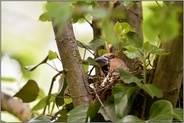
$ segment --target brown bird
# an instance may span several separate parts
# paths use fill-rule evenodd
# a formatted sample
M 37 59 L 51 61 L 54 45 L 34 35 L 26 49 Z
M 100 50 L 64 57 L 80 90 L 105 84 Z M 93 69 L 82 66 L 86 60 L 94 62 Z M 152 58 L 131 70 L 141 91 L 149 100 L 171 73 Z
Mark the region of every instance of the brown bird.
M 113 53 L 108 53 L 104 54 L 104 55 L 97 58 L 94 60 L 101 66 L 103 73 L 104 71 L 105 75 L 110 71 L 118 71 L 118 68 L 123 68 L 124 70 L 129 71 L 129 69 L 123 60 L 118 56 Z
M 101 67 L 102 70 L 106 77 L 102 83 L 101 85 L 104 86 L 106 82 L 107 83 L 110 79 L 118 78 L 119 76 L 118 68 L 121 68 L 127 71 L 129 71 L 129 69 L 123 60 L 119 57 L 113 53 L 108 53 L 104 54 L 104 55 L 97 58 L 95 60 Z M 115 77 L 112 77 L 113 76 Z

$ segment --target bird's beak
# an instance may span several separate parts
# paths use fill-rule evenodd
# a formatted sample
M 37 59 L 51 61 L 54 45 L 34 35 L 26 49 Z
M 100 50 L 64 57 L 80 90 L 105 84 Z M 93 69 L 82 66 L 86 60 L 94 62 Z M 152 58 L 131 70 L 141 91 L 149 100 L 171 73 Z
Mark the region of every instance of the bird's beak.
M 104 57 L 105 56 L 101 56 L 95 59 L 95 61 L 102 67 L 106 65 L 108 65 L 108 58 Z

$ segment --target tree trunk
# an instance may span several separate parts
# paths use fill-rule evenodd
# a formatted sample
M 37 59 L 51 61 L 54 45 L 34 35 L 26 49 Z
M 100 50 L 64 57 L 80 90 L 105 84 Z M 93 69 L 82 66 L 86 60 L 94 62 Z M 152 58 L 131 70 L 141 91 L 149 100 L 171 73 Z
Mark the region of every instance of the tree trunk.
M 66 79 L 69 89 L 73 101 L 74 107 L 75 107 L 85 102 L 89 102 L 91 99 L 91 97 L 88 91 L 88 85 L 87 78 L 85 75 L 85 74 L 82 62 L 77 46 L 76 40 L 74 36 L 72 24 L 71 22 L 68 23 L 62 33 L 59 30 L 60 27 L 58 26 L 61 24 L 56 25 L 54 20 L 52 20 L 53 27 L 57 44 L 57 45 L 62 63 L 63 67 L 63 71 L 64 70 L 68 71 L 65 74 Z
M 181 28 L 179 36 L 172 41 L 166 43 L 162 43 L 161 46 L 161 48 L 165 49 L 165 50 L 170 52 L 170 54 L 165 56 L 159 56 L 158 59 L 155 72 L 153 78 L 154 76 L 152 83 L 154 84 L 163 91 L 164 95 L 163 98 L 171 102 L 174 108 L 176 105 L 177 101 L 181 85 L 183 76 L 183 29 L 182 31 L 183 23 L 183 13 L 181 13 L 180 16 L 179 21 L 181 24 Z M 183 2 L 175 2 L 174 6 L 176 6 L 182 8 L 183 8 Z

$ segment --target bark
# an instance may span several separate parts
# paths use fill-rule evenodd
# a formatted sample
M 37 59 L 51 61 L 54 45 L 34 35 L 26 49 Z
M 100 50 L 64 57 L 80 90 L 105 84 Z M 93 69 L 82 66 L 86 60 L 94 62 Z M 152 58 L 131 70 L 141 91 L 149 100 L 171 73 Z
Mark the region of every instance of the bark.
M 162 90 L 164 94 L 163 98 L 171 102 L 173 106 L 174 107 L 175 107 L 177 102 L 180 89 L 182 81 L 183 75 L 183 29 L 182 31 L 183 23 L 183 13 L 181 13 L 180 16 L 179 21 L 181 24 L 181 28 L 179 36 L 172 41 L 166 43 L 162 43 L 161 46 L 161 48 L 165 49 L 165 50 L 170 52 L 170 54 L 166 56 L 159 56 L 158 59 L 155 72 L 153 78 L 154 76 L 152 83 Z M 183 8 L 183 2 L 175 2 L 174 6 L 179 6 L 177 7 Z
M 74 107 L 75 107 L 85 102 L 89 102 L 91 99 L 91 97 L 88 91 L 88 83 L 87 78 L 85 75 L 85 74 L 81 58 L 77 47 L 77 43 L 75 38 L 74 36 L 72 24 L 71 22 L 68 23 L 65 28 L 63 32 L 59 31 L 59 23 L 57 26 L 54 20 L 52 20 L 53 27 L 55 35 L 57 45 L 64 70 L 67 71 L 65 74 L 66 79 L 71 96 L 73 101 Z
M 28 106 L 23 103 L 18 99 L 16 99 L 8 95 L 3 92 L 1 92 L 1 109 L 2 111 L 6 111 L 14 115 L 22 121 L 25 122 L 31 119 L 31 110 Z

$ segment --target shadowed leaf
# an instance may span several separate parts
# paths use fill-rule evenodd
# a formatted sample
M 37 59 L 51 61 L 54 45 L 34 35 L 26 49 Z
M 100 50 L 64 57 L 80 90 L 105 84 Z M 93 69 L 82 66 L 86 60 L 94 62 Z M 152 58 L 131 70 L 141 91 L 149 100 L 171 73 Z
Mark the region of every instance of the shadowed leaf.
M 22 99 L 22 101 L 26 103 L 31 102 L 35 100 L 36 100 L 37 96 L 38 98 L 39 92 L 39 88 L 37 84 L 34 80 L 27 80 L 29 81 L 25 84 L 27 85 L 25 85 L 21 88 L 22 89 L 18 91 L 20 92 L 17 92 L 14 96 L 14 97 L 18 97 L 18 98 Z

